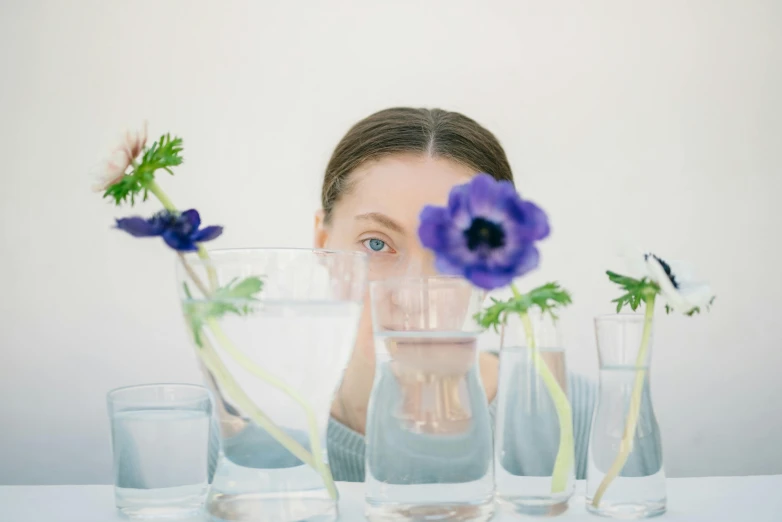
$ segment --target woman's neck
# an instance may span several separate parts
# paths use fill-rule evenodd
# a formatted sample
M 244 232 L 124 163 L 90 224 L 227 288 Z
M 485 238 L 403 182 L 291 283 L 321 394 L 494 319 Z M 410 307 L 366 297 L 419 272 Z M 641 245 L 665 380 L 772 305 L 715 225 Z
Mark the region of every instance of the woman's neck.
M 343 379 L 331 408 L 331 416 L 346 426 L 361 434 L 365 433 L 368 405 L 373 383 L 375 368 L 371 361 L 357 355 L 355 350 L 343 377 Z

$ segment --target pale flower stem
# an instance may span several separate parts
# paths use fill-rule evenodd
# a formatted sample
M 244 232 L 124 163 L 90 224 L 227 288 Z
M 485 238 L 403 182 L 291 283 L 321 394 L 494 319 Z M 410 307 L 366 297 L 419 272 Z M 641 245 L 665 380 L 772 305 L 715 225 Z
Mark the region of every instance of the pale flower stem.
M 312 455 L 297 441 L 274 424 L 272 420 L 259 408 L 255 405 L 247 394 L 237 384 L 214 351 L 208 338 L 204 336 L 201 341 L 205 346 L 197 351 L 206 368 L 213 376 L 220 387 L 225 390 L 237 405 L 245 411 L 252 420 L 271 435 L 284 447 L 305 464 L 315 468 Z
M 207 263 L 206 267 L 209 284 L 212 291 L 214 291 L 219 287 L 216 274 L 214 267 Z M 208 253 L 203 245 L 198 244 L 198 254 L 199 258 L 207 262 L 209 259 Z
M 619 453 L 601 482 L 592 500 L 592 506 L 597 508 L 608 487 L 619 474 L 626 463 L 632 448 L 640 412 L 643 388 L 647 370 L 644 366 L 651 336 L 655 301 L 656 295 L 646 298 L 645 305 L 644 323 L 640 348 L 636 361 L 636 374 L 631 395 L 629 410 L 627 416 Z
M 147 188 L 160 202 L 165 209 L 171 212 L 175 212 L 179 210 L 176 207 L 166 194 L 162 190 L 157 184 L 154 180 L 148 183 Z
M 553 469 L 551 487 L 552 493 L 561 493 L 566 490 L 570 471 L 573 465 L 574 455 L 572 416 L 572 410 L 566 394 L 562 389 L 556 378 L 541 355 L 535 339 L 532 323 L 527 313 L 521 313 L 520 315 L 527 339 L 531 358 L 538 373 L 541 377 L 554 403 L 560 428 L 560 435 L 559 446 Z
M 180 260 L 188 275 L 193 282 L 205 298 L 209 297 L 210 293 L 196 273 L 187 261 L 185 257 L 182 253 L 178 253 Z
M 218 324 L 214 319 L 210 318 L 207 323 L 219 342 L 230 356 L 245 369 L 269 384 L 281 390 L 302 406 L 308 419 L 310 444 L 312 451 L 307 453 L 312 457 L 309 463 L 322 477 L 331 498 L 337 500 L 338 492 L 329 468 L 324 462 L 314 414 L 306 401 L 284 383 L 257 366 L 231 343 Z M 176 207 L 173 203 L 157 184 L 153 180 L 146 188 L 155 196 L 168 211 L 177 211 Z M 208 291 L 204 292 L 205 287 L 189 265 L 182 256 L 182 261 L 188 274 L 203 293 L 205 298 L 209 298 L 212 293 Z M 274 435 L 283 432 L 268 419 L 273 427 L 269 432 L 278 442 L 295 455 L 299 450 L 291 447 L 287 440 L 282 440 Z M 216 288 L 216 275 L 213 267 L 207 266 L 210 276 L 210 283 L 213 289 Z M 208 259 L 208 253 L 199 244 L 199 258 Z M 260 418 L 265 425 L 268 417 L 261 413 Z
M 317 433 L 317 424 L 313 413 L 306 402 L 290 389 L 284 383 L 253 364 L 243 353 L 239 351 L 227 337 L 215 319 L 208 319 L 208 323 L 211 330 L 223 347 L 240 366 L 286 393 L 302 405 L 310 422 L 310 440 L 312 453 L 308 452 L 305 448 L 274 424 L 272 420 L 257 407 L 230 375 L 229 371 L 225 369 L 211 345 L 203 349 L 202 359 L 207 367 L 225 387 L 237 402 L 260 427 L 264 429 L 292 454 L 320 473 L 331 497 L 336 500 L 339 496 L 329 468 L 322 460 L 322 451 Z M 203 289 L 204 285 L 182 257 L 186 270 L 198 288 Z M 248 361 L 253 366 L 248 368 Z
M 332 498 L 336 498 L 336 488 L 329 467 L 322 461 L 322 449 L 318 434 L 317 420 L 307 401 L 285 383 L 256 364 L 242 352 L 234 346 L 232 342 L 226 337 L 219 325 L 212 317 L 206 321 L 225 351 L 245 369 L 270 385 L 282 391 L 296 402 L 304 409 L 308 422 L 310 443 L 317 471 L 320 473 Z

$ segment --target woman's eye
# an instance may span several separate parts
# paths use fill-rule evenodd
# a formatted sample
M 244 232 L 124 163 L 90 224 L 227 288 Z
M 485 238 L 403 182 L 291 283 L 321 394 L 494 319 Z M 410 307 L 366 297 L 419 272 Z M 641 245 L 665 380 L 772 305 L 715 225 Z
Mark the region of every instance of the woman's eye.
M 371 238 L 363 241 L 366 248 L 367 248 L 374 252 L 381 252 L 388 247 L 387 246 L 386 243 L 382 240 L 375 238 Z

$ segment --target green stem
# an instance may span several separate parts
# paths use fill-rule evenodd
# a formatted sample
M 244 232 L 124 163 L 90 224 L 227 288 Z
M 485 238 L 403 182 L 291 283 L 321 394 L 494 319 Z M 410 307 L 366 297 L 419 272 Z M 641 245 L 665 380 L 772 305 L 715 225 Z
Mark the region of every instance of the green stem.
M 633 447 L 633 442 L 640 413 L 642 396 L 648 365 L 645 364 L 651 336 L 656 294 L 653 294 L 645 299 L 645 307 L 644 322 L 641 343 L 636 362 L 636 373 L 623 435 L 620 445 L 619 453 L 601 482 L 592 500 L 592 506 L 597 508 L 608 487 L 619 474 L 625 465 Z
M 552 493 L 560 493 L 565 491 L 574 464 L 574 445 L 572 417 L 572 409 L 567 395 L 541 355 L 535 339 L 534 329 L 528 314 L 524 312 L 519 314 L 524 328 L 531 357 L 536 370 L 541 377 L 553 401 L 557 415 L 560 428 L 560 438 L 558 450 L 552 473 Z M 511 284 L 511 291 L 516 299 L 520 298 L 521 294 L 515 285 Z
M 157 183 L 153 180 L 147 184 L 146 188 L 150 192 L 158 199 L 165 209 L 175 213 L 178 210 L 169 197 L 165 194 Z
M 557 415 L 560 428 L 560 435 L 559 446 L 553 469 L 551 489 L 552 493 L 563 493 L 566 489 L 570 475 L 573 468 L 574 456 L 574 450 L 572 416 L 571 406 L 567 396 L 542 356 L 536 342 L 532 323 L 528 314 L 524 311 L 520 315 L 527 339 L 530 355 L 536 370 L 541 377 L 553 401 Z
M 286 434 L 247 397 L 226 369 L 220 369 L 215 363 L 219 358 L 211 346 L 202 348 L 199 353 L 207 368 L 212 367 L 218 380 L 222 379 L 222 385 L 227 389 L 233 391 L 232 396 L 246 405 L 248 401 L 252 406 L 247 413 L 256 422 L 278 441 L 284 447 L 298 458 L 319 472 L 332 499 L 338 499 L 338 493 L 329 468 L 323 461 L 323 456 L 314 413 L 305 400 L 281 381 L 258 366 L 232 344 L 215 319 L 210 318 L 207 323 L 215 336 L 228 354 L 242 367 L 271 385 L 281 390 L 302 406 L 308 419 L 311 452 L 307 452 L 300 444 Z M 159 200 L 165 209 L 174 212 L 178 210 L 171 200 L 153 179 L 146 187 Z M 189 275 L 204 293 L 204 298 L 209 298 L 210 294 L 204 291 L 204 286 L 183 258 L 181 258 Z M 217 286 L 216 275 L 212 266 L 207 266 L 212 292 Z M 209 259 L 208 253 L 203 246 L 199 245 L 199 257 L 205 260 Z M 242 400 L 243 396 L 247 401 Z

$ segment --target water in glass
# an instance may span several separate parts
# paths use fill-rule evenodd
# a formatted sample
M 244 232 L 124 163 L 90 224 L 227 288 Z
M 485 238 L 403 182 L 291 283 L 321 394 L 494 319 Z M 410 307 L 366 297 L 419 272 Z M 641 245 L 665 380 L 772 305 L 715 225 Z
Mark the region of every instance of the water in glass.
M 179 517 L 197 513 L 202 509 L 208 488 L 208 447 L 210 435 L 210 409 L 207 389 L 195 386 L 182 386 L 180 391 L 178 385 L 163 385 L 158 387 L 144 386 L 138 387 L 141 391 L 133 394 L 133 389 L 118 390 L 110 394 L 110 403 L 114 460 L 115 496 L 117 508 L 128 517 Z M 190 393 L 192 398 L 184 398 L 183 393 Z

